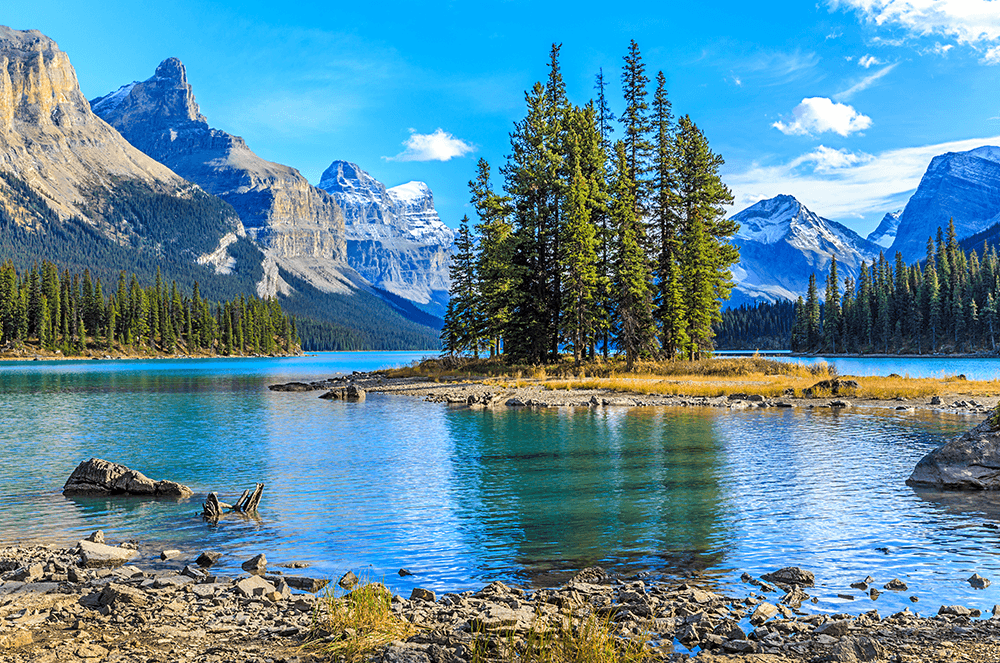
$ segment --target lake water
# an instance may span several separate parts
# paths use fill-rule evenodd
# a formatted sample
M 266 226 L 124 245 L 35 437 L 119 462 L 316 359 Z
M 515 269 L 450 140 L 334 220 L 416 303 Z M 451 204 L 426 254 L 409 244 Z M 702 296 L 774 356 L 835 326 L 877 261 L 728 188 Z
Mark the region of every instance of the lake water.
M 767 358 L 782 361 L 810 364 L 825 362 L 836 368 L 840 375 L 872 376 L 887 375 L 894 373 L 902 376 L 915 378 L 919 377 L 942 378 L 963 375 L 970 380 L 989 380 L 1000 379 L 1000 357 L 975 358 L 961 357 L 951 357 L 947 355 L 920 357 L 895 357 L 789 356 L 783 352 L 760 353 Z M 732 356 L 743 356 L 752 355 L 753 351 L 721 351 L 719 355 Z
M 978 420 L 955 415 L 885 411 L 659 409 L 621 408 L 472 411 L 402 396 L 370 395 L 365 403 L 326 402 L 313 393 L 270 393 L 267 384 L 407 363 L 423 353 L 326 353 L 307 358 L 0 363 L 0 542 L 57 541 L 69 544 L 100 527 L 112 541 L 138 539 L 147 553 L 174 546 L 194 555 L 206 549 L 223 551 L 222 572 L 238 575 L 240 562 L 262 551 L 272 564 L 296 560 L 312 561 L 311 575 L 336 578 L 347 570 L 385 582 L 402 594 L 419 585 L 440 591 L 476 588 L 494 579 L 537 586 L 560 582 L 582 567 L 599 564 L 621 573 L 675 579 L 697 572 L 721 589 L 741 594 L 751 589 L 738 581 L 743 570 L 756 575 L 792 564 L 814 571 L 820 602 L 809 609 L 836 612 L 934 610 L 944 602 L 987 608 L 1000 601 L 1000 500 L 988 495 L 944 496 L 915 492 L 903 483 L 920 456 Z M 92 455 L 125 464 L 156 478 L 177 480 L 194 488 L 195 497 L 181 502 L 63 497 L 60 487 L 76 465 Z M 200 519 L 201 502 L 212 489 L 231 500 L 258 480 L 266 483 L 259 521 L 228 519 L 211 526 Z M 886 592 L 874 603 L 848 584 L 871 574 L 880 585 L 897 576 L 910 586 L 905 594 Z M 987 590 L 972 590 L 965 580 L 975 572 L 995 581 Z M 415 575 L 400 579 L 401 566 Z

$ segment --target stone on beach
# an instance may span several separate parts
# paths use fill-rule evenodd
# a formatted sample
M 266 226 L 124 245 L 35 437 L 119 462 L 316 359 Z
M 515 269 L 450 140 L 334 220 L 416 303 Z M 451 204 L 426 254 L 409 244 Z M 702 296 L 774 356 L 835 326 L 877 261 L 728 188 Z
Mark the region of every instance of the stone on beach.
M 266 556 L 263 554 L 259 554 L 242 563 L 241 568 L 250 573 L 259 575 L 266 571 L 267 563 Z
M 184 498 L 191 496 L 194 492 L 188 487 L 172 481 L 155 481 L 138 472 L 123 465 L 96 458 L 91 458 L 78 465 L 64 485 L 63 492 L 68 495 L 111 495 L 118 494 L 157 497 Z
M 82 539 L 78 544 L 82 567 L 87 568 L 114 567 L 122 566 L 138 554 L 136 550 L 111 546 Z
M 222 553 L 210 551 L 205 551 L 200 554 L 196 561 L 197 564 L 202 567 L 210 567 L 222 557 Z
M 344 589 L 350 591 L 361 581 L 359 579 L 353 572 L 349 571 L 343 575 L 338 582 L 338 585 Z

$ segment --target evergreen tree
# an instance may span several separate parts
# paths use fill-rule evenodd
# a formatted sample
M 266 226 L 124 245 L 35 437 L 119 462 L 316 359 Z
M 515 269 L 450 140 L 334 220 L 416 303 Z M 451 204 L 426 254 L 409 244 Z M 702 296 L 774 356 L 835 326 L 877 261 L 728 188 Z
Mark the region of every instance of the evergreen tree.
M 818 350 L 820 339 L 820 306 L 816 284 L 815 274 L 811 274 L 809 280 L 805 308 L 806 333 L 805 338 L 807 351 L 812 352 Z
M 712 152 L 705 137 L 688 115 L 679 119 L 676 144 L 676 177 L 678 185 L 676 197 L 676 214 L 681 235 L 681 270 L 684 286 L 684 305 L 687 316 L 686 332 L 691 344 L 689 356 L 694 357 L 712 351 L 712 324 L 720 319 L 721 300 L 728 299 L 732 288 L 731 266 L 739 261 L 738 249 L 727 242 L 738 231 L 738 225 L 725 217 L 726 206 L 733 203 L 733 195 L 717 173 L 724 160 Z
M 635 40 L 631 40 L 627 54 L 623 58 L 624 62 L 621 79 L 625 108 L 619 119 L 623 129 L 623 140 L 627 161 L 626 165 L 631 178 L 629 182 L 629 192 L 635 204 L 634 216 L 638 219 L 642 218 L 646 209 L 647 197 L 647 174 L 649 170 L 649 160 L 653 147 L 649 137 L 652 127 L 649 117 L 649 106 L 647 100 L 647 86 L 649 82 L 638 46 Z
M 837 339 L 840 322 L 840 303 L 839 280 L 837 272 L 836 255 L 831 255 L 831 262 L 829 274 L 827 280 L 823 310 L 823 318 L 824 346 L 832 353 L 837 353 Z
M 594 326 L 595 314 L 595 298 L 598 281 L 597 266 L 597 242 L 595 230 L 592 224 L 588 205 L 589 187 L 583 176 L 578 159 L 574 171 L 566 213 L 565 237 L 562 243 L 564 249 L 564 270 L 563 281 L 566 285 L 566 292 L 563 299 L 565 311 L 564 320 L 564 338 L 572 345 L 575 365 L 579 365 Z
M 640 226 L 635 214 L 635 205 L 632 195 L 634 179 L 628 168 L 628 155 L 625 143 L 620 140 L 615 146 L 616 165 L 612 196 L 613 201 L 611 213 L 618 235 L 612 290 L 615 304 L 614 330 L 619 348 L 626 354 L 626 371 L 631 371 L 639 358 L 655 348 L 655 328 L 652 317 L 651 280 L 645 255 L 640 242 Z
M 479 296 L 477 284 L 475 247 L 470 233 L 468 216 L 461 219 L 450 270 L 451 287 L 450 294 L 450 305 L 445 318 L 445 326 L 448 332 L 444 350 L 450 354 L 472 352 L 477 358 L 482 336 L 482 324 L 479 312 Z
M 510 313 L 514 305 L 512 288 L 515 280 L 511 260 L 514 238 L 510 219 L 511 209 L 509 197 L 495 194 L 490 181 L 490 168 L 485 159 L 480 159 L 477 165 L 477 178 L 469 182 L 473 205 L 480 220 L 475 229 L 479 237 L 479 250 L 475 268 L 480 289 L 478 304 L 483 321 L 483 334 L 488 339 L 491 357 L 501 352 L 503 333 L 510 320 Z

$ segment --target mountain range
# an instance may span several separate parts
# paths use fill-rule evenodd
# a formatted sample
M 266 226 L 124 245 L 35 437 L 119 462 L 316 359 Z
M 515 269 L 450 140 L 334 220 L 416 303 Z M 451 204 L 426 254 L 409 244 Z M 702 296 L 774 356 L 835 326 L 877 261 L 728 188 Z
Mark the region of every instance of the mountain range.
M 159 266 L 167 277 L 189 286 L 197 280 L 206 296 L 222 298 L 244 293 L 279 297 L 290 312 L 330 323 L 347 346 L 358 348 L 436 347 L 443 296 L 448 287 L 447 267 L 453 236 L 437 217 L 429 189 L 423 183 L 410 183 L 388 190 L 382 217 L 366 220 L 349 205 L 342 209 L 335 194 L 312 185 L 294 168 L 260 159 L 241 138 L 211 127 L 199 108 L 182 63 L 174 57 L 164 60 L 148 80 L 134 82 L 87 103 L 68 57 L 43 33 L 0 27 L 0 225 L 4 225 L 0 245 L 19 262 L 28 263 L 45 258 L 71 268 L 88 268 L 100 278 L 111 278 L 122 268 L 147 276 Z M 349 244 L 367 236 L 368 245 L 354 269 Z
M 865 238 L 844 226 L 816 215 L 790 195 L 782 195 L 756 203 L 731 217 L 742 225 L 732 242 L 741 248 L 741 262 L 732 268 L 735 286 L 729 306 L 756 301 L 774 301 L 780 298 L 794 299 L 806 293 L 809 274 L 816 273 L 821 296 L 832 254 L 837 257 L 840 276 L 856 276 L 862 261 L 870 263 L 882 253 L 891 260 L 898 250 L 908 264 L 925 258 L 928 238 L 936 237 L 939 227 L 946 232 L 950 222 L 954 222 L 958 239 L 969 238 L 963 245 L 968 249 L 981 247 L 984 240 L 995 244 L 1000 237 L 1000 203 L 1000 147 L 984 146 L 966 152 L 946 153 L 932 159 L 917 188 L 904 209 L 886 214 L 876 229 Z

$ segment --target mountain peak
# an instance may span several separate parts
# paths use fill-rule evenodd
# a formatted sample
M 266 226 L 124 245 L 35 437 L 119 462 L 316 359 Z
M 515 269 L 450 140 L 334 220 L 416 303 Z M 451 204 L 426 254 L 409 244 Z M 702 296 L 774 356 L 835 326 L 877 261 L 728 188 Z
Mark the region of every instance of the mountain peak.
M 896 211 L 887 213 L 883 218 L 877 228 L 867 236 L 867 240 L 876 244 L 886 249 L 890 247 L 895 239 L 903 210 Z
M 157 67 L 153 76 L 145 81 L 130 83 L 107 95 L 90 101 L 95 113 L 120 130 L 129 124 L 131 118 L 141 118 L 142 123 L 149 128 L 160 129 L 186 123 L 192 123 L 207 126 L 207 119 L 201 114 L 191 86 L 188 81 L 183 63 L 175 56 L 162 61 Z
M 182 62 L 177 57 L 169 57 L 161 62 L 156 69 L 153 77 L 173 81 L 182 85 L 187 85 L 186 70 Z

